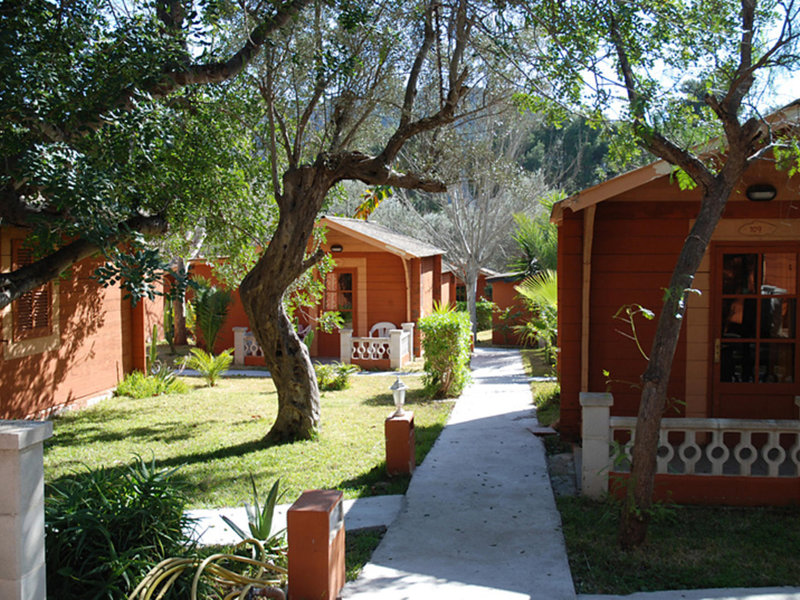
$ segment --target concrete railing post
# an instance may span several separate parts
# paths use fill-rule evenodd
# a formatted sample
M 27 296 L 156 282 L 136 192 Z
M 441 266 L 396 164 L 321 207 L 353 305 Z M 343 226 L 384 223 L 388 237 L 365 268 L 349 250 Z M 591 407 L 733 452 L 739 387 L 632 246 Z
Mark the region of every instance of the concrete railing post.
M 415 322 L 405 322 L 400 324 L 404 332 L 408 333 L 408 349 L 409 361 L 413 361 L 415 357 L 414 356 L 414 332 Z
M 248 327 L 233 327 L 234 339 L 234 364 L 239 365 L 245 365 L 245 348 L 244 337 Z
M 45 566 L 44 481 L 43 464 L 43 441 L 52 436 L 53 428 L 51 422 L 18 421 L 0 421 L 0 515 L 0 598 L 7 600 L 44 600 L 46 595 Z
M 402 358 L 405 353 L 404 349 L 402 347 L 402 343 L 403 329 L 391 329 L 389 332 L 390 342 L 389 346 L 390 368 L 394 369 L 402 366 Z
M 582 451 L 581 494 L 593 498 L 602 498 L 608 491 L 609 461 L 609 450 L 611 441 L 610 424 L 610 408 L 613 404 L 613 397 L 611 393 L 596 393 L 582 392 L 579 397 L 582 408 Z
M 340 337 L 340 362 L 346 364 L 351 364 L 353 329 L 342 329 L 339 331 Z

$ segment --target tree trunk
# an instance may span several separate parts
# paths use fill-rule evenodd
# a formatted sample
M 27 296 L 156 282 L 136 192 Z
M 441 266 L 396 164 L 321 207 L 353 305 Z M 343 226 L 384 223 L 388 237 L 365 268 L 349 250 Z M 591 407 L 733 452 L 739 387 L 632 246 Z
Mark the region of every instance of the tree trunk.
M 319 427 L 320 419 L 319 391 L 307 347 L 302 343 L 284 309 L 283 300 L 288 286 L 316 261 L 305 256 L 316 218 L 326 194 L 332 183 L 326 171 L 314 165 L 290 170 L 284 176 L 284 194 L 277 200 L 281 211 L 275 234 L 259 260 L 240 285 L 240 295 L 254 335 L 262 350 L 278 394 L 278 414 L 275 422 L 265 438 L 268 443 L 278 443 L 311 438 Z
M 644 543 L 650 518 L 661 420 L 666 404 L 668 383 L 685 311 L 685 304 L 695 276 L 736 181 L 745 168 L 743 163 L 740 169 L 726 169 L 725 176 L 717 179 L 714 186 L 704 194 L 697 219 L 683 246 L 664 297 L 664 301 L 650 355 L 647 369 L 642 376 L 642 390 L 632 455 L 632 466 L 621 517 L 619 536 L 620 545 L 627 550 Z
M 466 269 L 465 276 L 466 297 L 467 307 L 471 322 L 472 328 L 473 339 L 476 339 L 478 328 L 476 300 L 477 290 L 477 283 L 479 275 L 479 268 L 473 264 L 468 264 Z
M 174 345 L 185 345 L 188 343 L 186 326 L 185 305 L 185 294 L 181 294 L 180 297 L 176 297 L 173 301 L 174 329 Z M 183 275 L 185 275 L 185 265 L 183 259 L 179 257 L 177 259 L 177 270 Z

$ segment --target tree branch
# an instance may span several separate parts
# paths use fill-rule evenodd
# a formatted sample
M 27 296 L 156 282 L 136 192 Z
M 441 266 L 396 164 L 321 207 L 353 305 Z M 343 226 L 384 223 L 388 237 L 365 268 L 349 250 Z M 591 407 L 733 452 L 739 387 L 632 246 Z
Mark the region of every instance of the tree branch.
M 10 272 L 0 274 L 0 309 L 4 308 L 19 297 L 57 277 L 67 269 L 76 263 L 102 250 L 97 244 L 86 239 L 81 238 L 71 242 L 54 252 L 30 264 Z M 148 234 L 164 233 L 167 229 L 167 222 L 161 216 L 136 216 L 120 224 L 118 236 L 115 241 L 120 242 L 127 238 L 133 231 Z
M 160 75 L 159 81 L 144 91 L 154 98 L 163 98 L 176 90 L 189 85 L 218 83 L 231 79 L 240 73 L 259 51 L 270 35 L 285 25 L 312 0 L 290 0 L 278 8 L 275 14 L 267 18 L 254 28 L 245 44 L 231 57 L 223 62 L 190 65 L 180 70 L 165 72 Z M 98 129 L 104 124 L 101 115 L 116 108 L 130 110 L 133 106 L 133 98 L 140 92 L 134 87 L 128 87 L 114 101 L 96 111 L 70 130 L 68 137 L 75 138 L 83 137 L 90 131 Z

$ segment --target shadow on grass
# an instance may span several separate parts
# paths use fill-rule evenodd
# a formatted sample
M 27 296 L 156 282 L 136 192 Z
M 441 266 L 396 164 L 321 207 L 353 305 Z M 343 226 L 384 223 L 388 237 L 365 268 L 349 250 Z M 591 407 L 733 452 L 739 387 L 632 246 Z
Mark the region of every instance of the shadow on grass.
M 544 350 L 536 348 L 534 349 L 527 348 L 520 350 L 522 356 L 525 369 L 527 375 L 533 377 L 548 377 L 554 375 L 554 368 L 546 361 L 544 354 Z
M 381 461 L 380 463 L 368 470 L 354 477 L 339 482 L 335 488 L 342 490 L 346 489 L 355 491 L 359 497 L 395 494 L 404 494 L 408 487 L 411 477 L 407 475 L 401 475 L 389 476 L 386 472 L 386 461 Z M 415 427 L 415 438 L 416 444 L 415 453 L 417 467 L 421 464 L 429 452 L 444 427 L 445 426 L 441 424 Z
M 362 401 L 362 404 L 368 406 L 379 406 L 394 407 L 394 402 L 392 392 L 386 392 L 373 396 Z M 423 390 L 419 389 L 414 389 L 407 392 L 405 403 L 406 406 L 411 407 L 418 404 L 425 404 L 432 401 L 425 395 Z

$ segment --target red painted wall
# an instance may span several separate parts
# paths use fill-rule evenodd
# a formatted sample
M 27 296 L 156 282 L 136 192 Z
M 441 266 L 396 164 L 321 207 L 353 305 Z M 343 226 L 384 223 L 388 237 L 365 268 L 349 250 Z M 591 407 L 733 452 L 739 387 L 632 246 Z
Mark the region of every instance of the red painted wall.
M 613 415 L 636 415 L 640 397 L 638 383 L 647 363 L 633 342 L 620 334 L 618 330 L 626 330 L 626 324 L 613 318 L 621 307 L 635 303 L 659 313 L 662 303 L 663 289 L 667 286 L 679 252 L 699 207 L 698 190 L 681 192 L 664 177 L 596 205 L 591 267 L 588 392 L 611 390 L 614 396 Z M 576 438 L 580 435 L 581 418 L 579 399 L 581 380 L 581 346 L 583 259 L 583 220 L 588 210 L 574 213 L 566 207 L 558 230 L 559 348 L 559 368 L 561 379 L 561 430 L 567 437 Z M 750 172 L 737 194 L 727 205 L 722 219 L 798 219 L 792 207 L 797 197 L 796 187 L 785 182 L 785 175 L 776 173 L 771 166 L 762 165 Z M 671 398 L 683 400 L 686 394 L 686 331 L 683 327 L 675 356 L 668 393 Z M 758 181 L 774 181 L 779 190 L 779 198 L 769 203 L 753 203 L 742 198 L 746 185 Z M 642 347 L 649 353 L 657 322 L 637 319 L 637 332 Z M 766 400 L 750 407 L 743 417 L 766 418 Z M 671 404 L 669 416 L 681 416 L 685 413 L 683 403 Z M 769 236 L 751 241 L 763 244 L 770 242 Z M 686 326 L 693 326 L 690 313 Z
M 520 345 L 519 336 L 506 329 L 523 323 L 529 316 L 529 312 L 515 290 L 515 286 L 519 284 L 519 281 L 507 281 L 500 279 L 492 280 L 493 301 L 499 309 L 493 313 L 492 318 L 493 329 L 492 334 L 492 345 Z M 500 312 L 511 306 L 512 313 L 520 313 L 516 318 L 503 321 L 499 318 Z
M 42 416 L 52 410 L 66 405 L 81 406 L 88 400 L 111 391 L 124 376 L 135 367 L 136 355 L 132 343 L 134 322 L 130 303 L 122 298 L 123 294 L 119 287 L 103 288 L 90 276 L 100 261 L 89 259 L 73 267 L 70 277 L 59 280 L 59 343 L 56 349 L 18 358 L 9 358 L 5 342 L 0 344 L 0 418 L 9 419 Z M 142 303 L 140 311 L 154 320 L 158 314 L 157 303 L 149 303 L 147 310 Z M 138 336 L 144 341 L 143 327 Z

